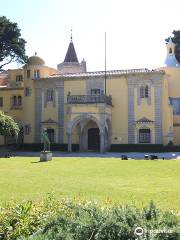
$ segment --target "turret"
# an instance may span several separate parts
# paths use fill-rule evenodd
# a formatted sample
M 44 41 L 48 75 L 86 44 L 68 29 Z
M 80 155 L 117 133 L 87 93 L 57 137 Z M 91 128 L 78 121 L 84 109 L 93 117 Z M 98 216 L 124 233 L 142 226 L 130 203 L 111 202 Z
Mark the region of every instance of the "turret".
M 166 42 L 167 51 L 167 55 L 164 63 L 166 67 L 179 67 L 180 65 L 177 60 L 175 56 L 175 48 L 176 44 L 174 43 L 173 42 L 171 37 L 169 37 L 169 39 L 167 43 Z

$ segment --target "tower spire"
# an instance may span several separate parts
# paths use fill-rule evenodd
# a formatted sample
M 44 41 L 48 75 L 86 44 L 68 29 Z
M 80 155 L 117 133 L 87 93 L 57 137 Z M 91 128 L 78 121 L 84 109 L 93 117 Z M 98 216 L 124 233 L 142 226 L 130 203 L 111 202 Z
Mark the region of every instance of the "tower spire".
M 72 26 L 71 29 L 71 33 L 70 40 L 72 43 Z
M 78 63 L 78 60 L 74 45 L 72 39 L 72 27 L 71 29 L 71 33 L 69 46 L 65 57 L 64 62 L 67 62 L 65 63 L 70 62 L 68 63 L 74 62 Z

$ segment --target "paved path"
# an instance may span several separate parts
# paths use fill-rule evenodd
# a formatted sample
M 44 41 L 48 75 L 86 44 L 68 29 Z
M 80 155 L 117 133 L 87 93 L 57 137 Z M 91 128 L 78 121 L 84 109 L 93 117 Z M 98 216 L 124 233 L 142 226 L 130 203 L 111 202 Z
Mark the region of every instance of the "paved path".
M 163 157 L 166 159 L 180 159 L 180 152 L 174 152 L 156 153 L 143 153 L 137 152 L 125 153 L 127 152 L 122 153 L 108 152 L 103 154 L 99 153 L 91 152 L 75 152 L 71 153 L 63 152 L 53 151 L 53 156 L 56 157 L 93 157 L 112 158 L 121 158 L 121 155 L 127 155 L 128 158 L 135 159 L 144 159 L 144 155 L 154 155 L 158 156 L 159 159 L 162 159 Z M 40 152 L 28 152 L 16 151 L 18 152 L 14 152 L 15 156 L 35 157 L 39 157 L 40 156 Z

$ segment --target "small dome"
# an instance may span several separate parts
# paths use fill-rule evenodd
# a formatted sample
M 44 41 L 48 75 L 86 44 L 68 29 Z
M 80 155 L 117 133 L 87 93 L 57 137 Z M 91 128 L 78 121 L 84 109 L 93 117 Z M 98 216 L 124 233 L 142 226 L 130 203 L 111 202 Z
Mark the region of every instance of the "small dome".
M 39 57 L 36 55 L 29 57 L 29 58 L 27 62 L 28 65 L 44 65 L 45 64 L 44 60 Z

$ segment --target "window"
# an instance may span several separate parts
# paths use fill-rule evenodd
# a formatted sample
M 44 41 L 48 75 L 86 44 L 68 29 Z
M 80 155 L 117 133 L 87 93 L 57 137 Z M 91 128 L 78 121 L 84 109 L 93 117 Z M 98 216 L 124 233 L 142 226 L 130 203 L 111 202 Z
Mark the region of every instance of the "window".
M 46 98 L 47 96 L 47 101 L 53 101 L 54 95 L 54 93 L 52 89 L 48 89 L 47 91 L 47 95 Z
M 31 89 L 28 87 L 26 87 L 25 90 L 25 96 L 30 96 L 31 94 Z
M 28 135 L 30 134 L 31 130 L 31 129 L 30 125 L 25 125 L 24 130 L 25 130 L 25 134 Z
M 18 98 L 17 105 L 20 106 L 22 105 L 22 98 L 23 97 L 19 96 L 18 96 L 17 100 Z
M 148 98 L 149 92 L 148 86 L 146 84 L 145 89 L 145 98 Z
M 12 107 L 17 107 L 17 108 L 22 106 L 22 97 L 20 96 L 13 96 L 12 99 Z
M 0 97 L 0 107 L 3 107 L 3 97 Z
M 173 109 L 173 114 L 176 115 L 180 115 L 180 98 L 169 98 L 170 100 L 171 105 L 172 103 Z
M 151 141 L 150 129 L 140 129 L 139 132 L 139 143 L 150 143 Z
M 30 78 L 30 70 L 27 70 L 27 78 Z
M 141 86 L 140 89 L 140 98 L 148 98 L 149 96 L 149 89 L 148 85 L 144 86 Z
M 47 131 L 48 137 L 51 143 L 54 143 L 55 141 L 55 135 L 54 131 L 55 133 L 54 129 L 47 129 Z
M 40 70 L 34 70 L 34 78 L 36 79 L 40 78 Z
M 21 75 L 17 75 L 16 78 L 16 82 L 20 82 L 23 81 L 23 76 Z
M 13 96 L 13 103 L 12 101 L 13 106 L 17 106 L 17 97 L 15 96 Z
M 101 92 L 100 89 L 91 89 L 91 95 L 100 95 Z
M 141 86 L 140 89 L 140 98 L 144 98 L 144 86 Z
M 172 54 L 172 48 L 169 48 L 169 54 Z

